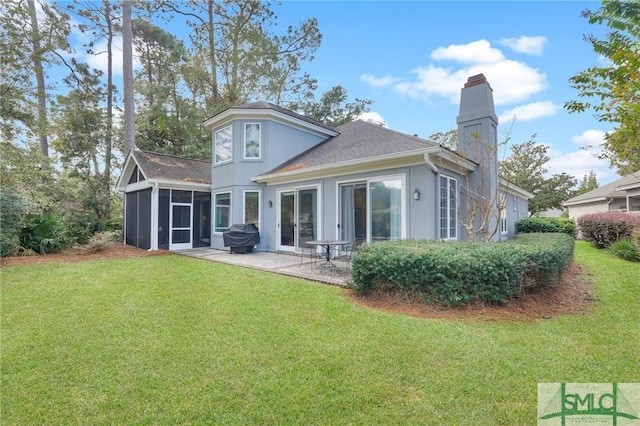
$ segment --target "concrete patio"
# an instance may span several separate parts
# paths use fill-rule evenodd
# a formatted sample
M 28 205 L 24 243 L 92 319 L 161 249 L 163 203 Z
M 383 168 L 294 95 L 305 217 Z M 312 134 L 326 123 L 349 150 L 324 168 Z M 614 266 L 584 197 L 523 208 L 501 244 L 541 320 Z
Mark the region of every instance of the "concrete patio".
M 174 253 L 203 260 L 216 262 L 271 272 L 282 275 L 300 278 L 342 287 L 347 287 L 350 275 L 346 273 L 346 265 L 344 261 L 336 262 L 336 268 L 319 267 L 320 261 L 313 265 L 310 258 L 302 258 L 302 263 L 299 255 L 283 253 L 262 252 L 242 253 L 232 253 L 228 250 L 222 250 L 207 248 L 197 248 L 193 249 L 176 251 Z

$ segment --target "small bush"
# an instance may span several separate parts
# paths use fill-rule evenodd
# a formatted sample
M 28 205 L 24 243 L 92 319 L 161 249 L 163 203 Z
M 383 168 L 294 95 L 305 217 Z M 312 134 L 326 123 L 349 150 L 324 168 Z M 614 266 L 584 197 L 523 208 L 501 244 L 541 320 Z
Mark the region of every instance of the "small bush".
M 448 306 L 454 306 L 474 301 L 494 303 L 505 303 L 512 297 L 519 295 L 528 287 L 547 285 L 556 280 L 559 275 L 572 261 L 574 240 L 568 235 L 558 233 L 554 234 L 523 234 L 510 241 L 498 243 L 463 243 L 408 240 L 368 244 L 355 254 L 352 265 L 354 291 L 364 295 L 376 291 L 397 292 L 414 295 Z
M 629 261 L 636 262 L 640 261 L 640 254 L 638 248 L 630 237 L 626 237 L 618 240 L 609 247 L 610 251 L 615 255 L 620 258 Z
M 97 253 L 101 251 L 114 244 L 122 242 L 122 236 L 121 232 L 117 231 L 111 231 L 109 232 L 104 232 L 98 233 L 92 236 L 87 244 L 82 247 L 83 251 L 88 254 Z
M 517 233 L 566 233 L 576 239 L 577 233 L 577 227 L 575 221 L 569 218 L 541 218 L 533 217 L 531 218 L 526 218 L 522 219 L 516 223 L 515 228 Z
M 590 242 L 597 248 L 607 248 L 621 238 L 630 237 L 633 233 L 635 228 L 640 227 L 640 216 L 634 215 L 628 213 L 612 212 L 598 213 L 585 215 L 578 218 L 578 223 L 584 239 Z

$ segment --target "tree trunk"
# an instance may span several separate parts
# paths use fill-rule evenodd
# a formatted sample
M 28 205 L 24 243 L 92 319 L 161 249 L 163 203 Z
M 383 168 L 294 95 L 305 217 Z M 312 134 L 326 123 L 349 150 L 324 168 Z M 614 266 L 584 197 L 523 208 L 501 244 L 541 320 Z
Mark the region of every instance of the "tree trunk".
M 41 36 L 40 34 L 34 0 L 28 0 L 28 4 L 31 22 L 31 30 L 32 58 L 37 85 L 37 103 L 38 107 L 37 124 L 40 150 L 48 163 L 49 151 L 48 153 L 47 119 L 46 90 L 45 84 L 44 73 L 42 63 L 42 51 L 40 41 Z
M 104 189 L 107 200 L 110 204 L 110 196 L 111 192 L 110 183 L 112 139 L 113 115 L 113 57 L 112 53 L 113 31 L 113 26 L 111 20 L 111 13 L 109 0 L 103 0 L 105 18 L 107 29 L 107 57 L 108 61 L 107 78 L 107 120 L 106 127 L 105 150 Z
M 208 25 L 209 47 L 209 57 L 211 68 L 211 75 L 212 97 L 211 103 L 209 107 L 210 112 L 218 106 L 219 99 L 217 77 L 217 65 L 215 55 L 215 44 L 214 21 L 214 0 L 208 0 Z
M 123 76 L 124 96 L 123 100 L 124 106 L 124 122 L 125 130 L 124 135 L 125 155 L 136 148 L 135 143 L 135 122 L 134 99 L 133 74 L 133 45 L 132 18 L 131 14 L 132 0 L 123 0 Z

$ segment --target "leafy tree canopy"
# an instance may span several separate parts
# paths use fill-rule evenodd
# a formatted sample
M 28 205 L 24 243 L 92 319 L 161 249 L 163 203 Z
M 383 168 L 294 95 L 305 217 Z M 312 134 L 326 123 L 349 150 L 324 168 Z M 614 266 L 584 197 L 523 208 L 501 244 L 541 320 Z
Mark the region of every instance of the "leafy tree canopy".
M 499 163 L 501 177 L 518 186 L 534 194 L 534 198 L 529 201 L 529 211 L 531 215 L 554 208 L 562 209 L 562 203 L 574 195 L 572 188 L 576 185 L 576 179 L 565 173 L 555 174 L 550 177 L 546 177 L 548 170 L 545 166 L 549 159 L 547 153 L 548 147 L 535 142 L 535 135 L 528 141 L 520 144 L 516 144 L 511 147 L 511 155 Z
M 610 161 L 611 165 L 618 168 L 623 175 L 640 169 L 640 43 L 638 38 L 640 34 L 640 1 L 605 0 L 597 11 L 584 10 L 581 15 L 588 20 L 590 24 L 604 25 L 608 28 L 606 38 L 600 39 L 592 35 L 585 35 L 585 40 L 591 44 L 595 52 L 609 61 L 608 66 L 594 66 L 578 73 L 570 79 L 571 85 L 578 90 L 579 100 L 573 100 L 565 103 L 565 108 L 570 112 L 581 112 L 593 110 L 600 121 L 612 123 L 615 129 L 607 135 L 602 156 Z
M 370 100 L 362 100 L 357 98 L 352 102 L 347 102 L 348 96 L 347 90 L 340 85 L 338 85 L 323 93 L 319 100 L 311 99 L 298 103 L 292 103 L 291 108 L 306 116 L 333 126 L 339 126 L 354 120 L 364 113 L 369 111 L 369 107 L 373 102 Z

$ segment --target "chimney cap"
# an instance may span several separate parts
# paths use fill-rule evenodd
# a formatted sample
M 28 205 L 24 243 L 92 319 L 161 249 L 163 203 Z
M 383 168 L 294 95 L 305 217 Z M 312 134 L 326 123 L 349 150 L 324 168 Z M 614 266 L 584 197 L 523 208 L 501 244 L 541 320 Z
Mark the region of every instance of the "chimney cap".
M 467 82 L 465 83 L 464 88 L 465 88 L 477 85 L 484 83 L 488 83 L 486 77 L 481 73 L 470 77 L 469 76 Z

